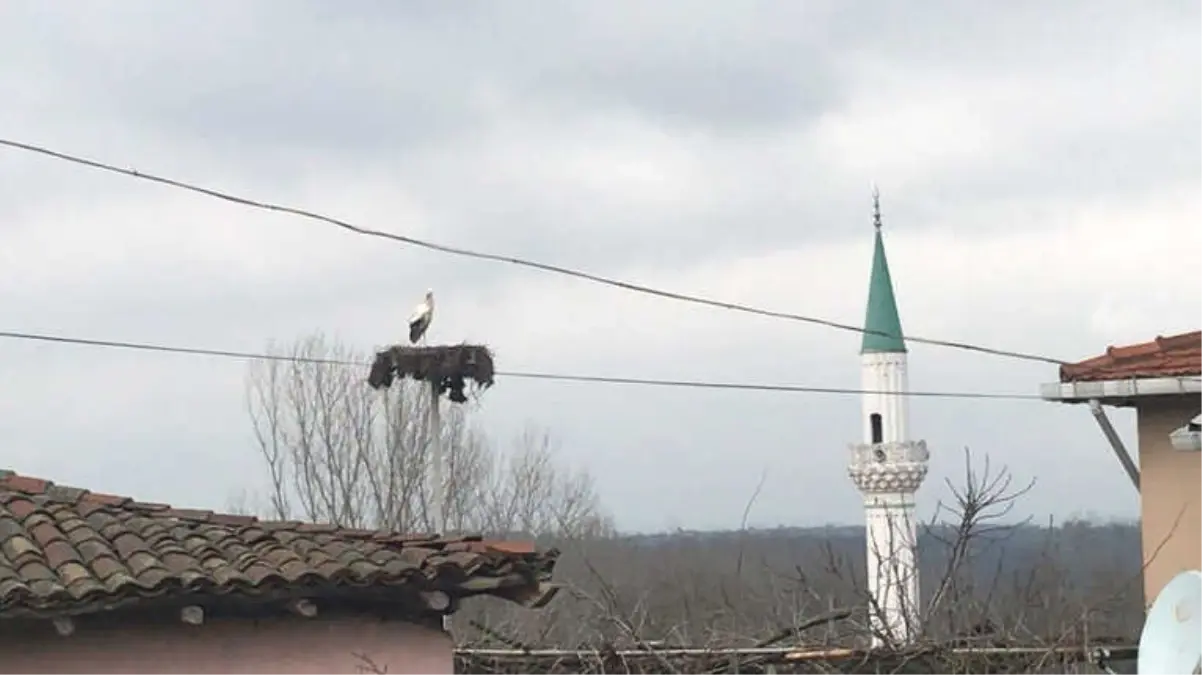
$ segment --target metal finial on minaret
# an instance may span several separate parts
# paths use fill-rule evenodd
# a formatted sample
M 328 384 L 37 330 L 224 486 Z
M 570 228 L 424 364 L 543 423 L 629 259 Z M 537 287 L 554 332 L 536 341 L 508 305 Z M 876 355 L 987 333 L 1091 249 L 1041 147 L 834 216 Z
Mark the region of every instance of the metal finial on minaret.
M 882 222 L 881 218 L 880 205 L 879 191 L 875 183 L 872 185 L 873 205 L 873 220 L 874 226 L 878 231 L 882 226 Z

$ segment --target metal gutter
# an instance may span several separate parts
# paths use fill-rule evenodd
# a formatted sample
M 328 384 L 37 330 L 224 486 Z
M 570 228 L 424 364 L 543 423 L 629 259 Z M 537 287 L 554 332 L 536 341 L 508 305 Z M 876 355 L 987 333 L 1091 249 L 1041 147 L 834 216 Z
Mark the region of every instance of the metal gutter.
M 1178 377 L 1136 378 L 1117 380 L 1053 383 L 1041 384 L 1040 395 L 1044 400 L 1070 402 L 1085 402 L 1095 399 L 1124 399 L 1147 396 L 1202 394 L 1202 377 L 1196 376 Z

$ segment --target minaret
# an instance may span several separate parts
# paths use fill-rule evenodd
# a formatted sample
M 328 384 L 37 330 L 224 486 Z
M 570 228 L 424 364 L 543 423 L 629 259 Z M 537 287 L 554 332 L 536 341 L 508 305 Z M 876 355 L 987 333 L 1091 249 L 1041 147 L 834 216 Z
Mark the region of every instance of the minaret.
M 908 440 L 907 354 L 882 237 L 879 195 L 874 187 L 874 249 L 866 317 L 861 352 L 862 388 L 862 443 L 852 444 L 849 475 L 863 495 L 866 513 L 867 583 L 873 606 L 869 608 L 874 630 L 873 644 L 905 644 L 917 637 L 919 591 L 916 548 L 917 530 L 914 496 L 926 475 L 929 456 L 925 442 Z

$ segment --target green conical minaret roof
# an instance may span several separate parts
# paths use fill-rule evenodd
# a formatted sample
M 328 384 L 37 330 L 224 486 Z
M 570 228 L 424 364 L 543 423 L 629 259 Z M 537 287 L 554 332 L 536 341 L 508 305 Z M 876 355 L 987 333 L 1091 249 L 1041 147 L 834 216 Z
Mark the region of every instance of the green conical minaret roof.
M 906 352 L 903 334 L 881 232 L 881 222 L 878 193 L 874 190 L 874 249 L 868 300 L 861 353 L 898 352 Z

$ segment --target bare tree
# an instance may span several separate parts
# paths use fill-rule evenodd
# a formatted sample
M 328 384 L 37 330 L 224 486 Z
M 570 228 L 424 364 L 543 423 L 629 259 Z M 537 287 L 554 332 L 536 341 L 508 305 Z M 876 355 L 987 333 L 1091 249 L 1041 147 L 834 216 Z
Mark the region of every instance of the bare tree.
M 612 523 L 602 506 L 590 473 L 563 466 L 549 432 L 528 427 L 508 449 L 499 448 L 470 424 L 470 404 L 449 406 L 441 417 L 441 429 L 429 429 L 428 394 L 425 388 L 404 380 L 378 393 L 365 384 L 365 367 L 349 365 L 366 361 L 366 356 L 317 334 L 284 348 L 269 347 L 270 353 L 287 359 L 253 362 L 247 377 L 247 406 L 255 439 L 268 473 L 267 500 L 272 517 L 296 517 L 354 527 L 373 527 L 402 531 L 434 531 L 433 523 L 444 523 L 450 531 L 578 537 L 611 533 Z M 444 458 L 442 485 L 434 485 L 429 470 L 433 433 L 440 434 Z M 442 504 L 442 514 L 432 513 L 433 504 Z
M 1011 516 L 1012 507 L 1029 490 L 1003 467 L 966 455 L 962 480 L 946 483 L 947 497 L 930 524 L 919 529 L 920 603 L 913 613 L 915 642 L 867 650 L 868 638 L 879 635 L 869 618 L 878 611 L 868 593 L 864 529 L 857 527 L 664 533 L 575 542 L 566 546 L 556 570 L 557 581 L 567 587 L 556 602 L 537 612 L 479 603 L 465 603 L 455 629 L 466 649 L 460 653 L 461 669 L 472 672 L 1067 672 L 1093 672 L 1088 660 L 1098 646 L 1130 655 L 1143 618 L 1138 529 L 1134 525 L 1036 524 Z

